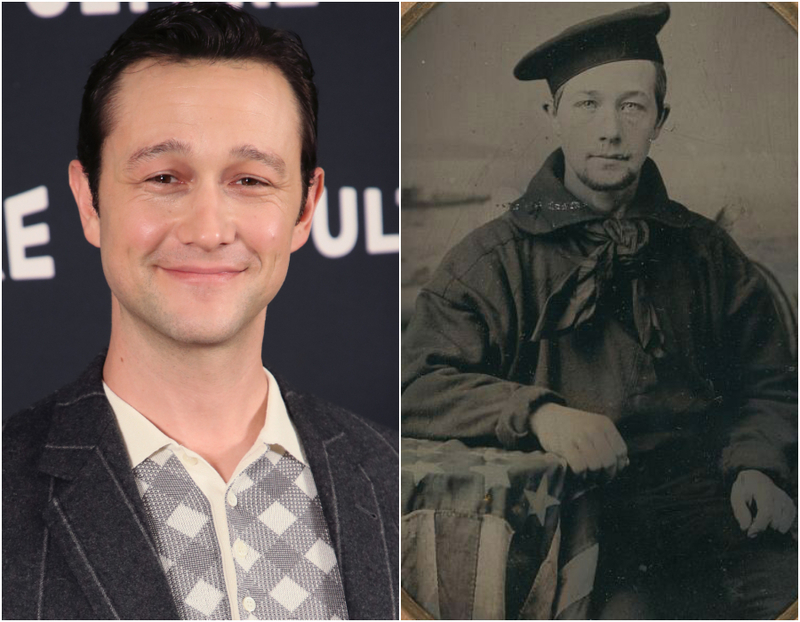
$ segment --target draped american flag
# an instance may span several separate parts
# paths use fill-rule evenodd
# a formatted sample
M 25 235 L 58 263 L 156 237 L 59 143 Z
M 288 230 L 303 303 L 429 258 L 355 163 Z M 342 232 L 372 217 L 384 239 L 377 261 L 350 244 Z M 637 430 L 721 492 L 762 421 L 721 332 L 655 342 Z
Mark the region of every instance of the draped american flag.
M 407 595 L 435 619 L 587 619 L 598 556 L 596 504 L 591 490 L 579 490 L 571 480 L 564 459 L 544 452 L 524 452 L 469 446 L 455 440 L 441 442 L 403 438 L 402 443 L 401 489 L 402 493 L 402 586 Z

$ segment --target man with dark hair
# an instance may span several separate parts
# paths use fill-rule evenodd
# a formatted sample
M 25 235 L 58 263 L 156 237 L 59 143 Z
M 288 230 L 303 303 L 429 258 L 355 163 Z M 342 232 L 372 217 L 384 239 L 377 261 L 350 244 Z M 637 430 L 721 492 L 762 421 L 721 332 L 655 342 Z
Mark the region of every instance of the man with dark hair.
M 305 244 L 324 183 L 324 171 L 316 166 L 317 100 L 311 63 L 297 35 L 260 26 L 254 18 L 225 4 L 180 4 L 153 10 L 135 21 L 93 68 L 86 86 L 79 128 L 78 159 L 69 164 L 69 178 L 87 241 L 100 248 L 104 272 L 112 293 L 112 329 L 108 351 L 97 358 L 80 379 L 10 420 L 3 438 L 4 618 L 348 619 L 397 617 L 397 438 L 392 432 L 346 411 L 295 392 L 262 366 L 261 353 L 266 309 L 285 281 L 290 254 Z
M 530 52 L 514 69 L 518 80 L 547 80 L 554 101 L 544 107 L 562 144 L 531 181 L 526 193 L 504 215 L 475 231 L 449 253 L 422 292 L 403 341 L 403 435 L 431 440 L 459 439 L 469 444 L 549 452 L 562 458 L 581 485 L 598 486 L 601 500 L 598 576 L 581 575 L 588 588 L 570 586 L 579 596 L 594 591 L 592 614 L 607 618 L 775 617 L 796 599 L 797 544 L 788 533 L 796 518 L 796 375 L 787 333 L 778 317 L 764 277 L 718 226 L 670 199 L 655 163 L 647 157 L 668 115 L 664 61 L 656 37 L 670 15 L 668 5 L 656 4 L 626 10 L 574 26 Z

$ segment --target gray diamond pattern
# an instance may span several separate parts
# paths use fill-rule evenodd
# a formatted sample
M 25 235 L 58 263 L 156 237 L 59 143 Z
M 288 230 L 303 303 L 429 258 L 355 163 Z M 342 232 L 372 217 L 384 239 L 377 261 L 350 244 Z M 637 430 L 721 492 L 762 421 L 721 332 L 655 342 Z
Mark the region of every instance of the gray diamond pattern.
M 238 590 L 241 618 L 245 619 L 252 615 L 261 619 L 348 619 L 340 573 L 316 490 L 312 485 L 313 498 L 307 495 L 309 473 L 304 465 L 287 452 L 282 455 L 270 450 L 243 472 L 255 484 L 240 491 L 235 480 L 229 488 L 237 493 L 238 502 L 235 507 L 226 506 L 231 542 L 237 560 L 236 541 L 241 540 L 259 556 L 248 572 L 243 565 L 236 563 Z M 248 596 L 256 601 L 256 609 L 249 615 L 240 604 Z M 331 558 L 334 562 L 331 568 L 327 563 Z
M 340 572 L 314 483 L 308 468 L 288 453 L 278 453 L 269 449 L 229 484 L 226 494 L 232 491 L 238 499 L 235 506 L 226 505 L 230 544 L 238 583 L 237 603 L 240 619 L 348 619 Z M 231 619 L 231 613 L 225 585 L 222 563 L 208 501 L 170 449 L 164 448 L 137 466 L 134 471 L 171 591 L 182 619 Z
M 181 461 L 166 447 L 134 468 L 134 474 L 143 500 L 172 595 L 182 619 L 222 620 L 231 618 L 230 607 L 226 594 L 221 556 L 211 518 L 211 509 L 207 500 L 186 471 Z

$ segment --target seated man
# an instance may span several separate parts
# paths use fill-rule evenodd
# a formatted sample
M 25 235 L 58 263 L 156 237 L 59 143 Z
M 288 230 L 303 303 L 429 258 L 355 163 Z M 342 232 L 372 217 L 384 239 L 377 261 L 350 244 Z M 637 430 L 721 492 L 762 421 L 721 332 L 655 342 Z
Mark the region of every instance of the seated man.
M 527 54 L 514 69 L 519 80 L 547 80 L 553 99 L 545 109 L 561 142 L 508 212 L 472 233 L 449 253 L 420 295 L 403 343 L 403 434 L 419 438 L 450 439 L 512 449 L 541 449 L 563 456 L 572 471 L 602 488 L 600 559 L 594 589 L 594 616 L 616 618 L 775 617 L 796 599 L 797 544 L 788 533 L 795 519 L 796 470 L 796 368 L 766 283 L 754 266 L 718 226 L 670 199 L 656 165 L 647 156 L 668 115 L 664 61 L 656 36 L 669 18 L 669 6 L 660 3 L 628 10 L 576 25 Z

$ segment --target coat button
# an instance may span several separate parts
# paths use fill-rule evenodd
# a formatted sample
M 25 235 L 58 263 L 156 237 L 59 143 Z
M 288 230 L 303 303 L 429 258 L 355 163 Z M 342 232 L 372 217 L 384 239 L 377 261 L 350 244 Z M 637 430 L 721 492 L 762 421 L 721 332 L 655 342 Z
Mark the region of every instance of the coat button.
M 236 496 L 233 492 L 229 492 L 227 496 L 227 501 L 228 503 L 231 507 L 235 507 L 237 505 L 238 501 Z
M 245 610 L 249 612 L 253 612 L 256 608 L 256 604 L 254 600 L 250 597 L 245 597 L 243 600 L 243 606 Z

